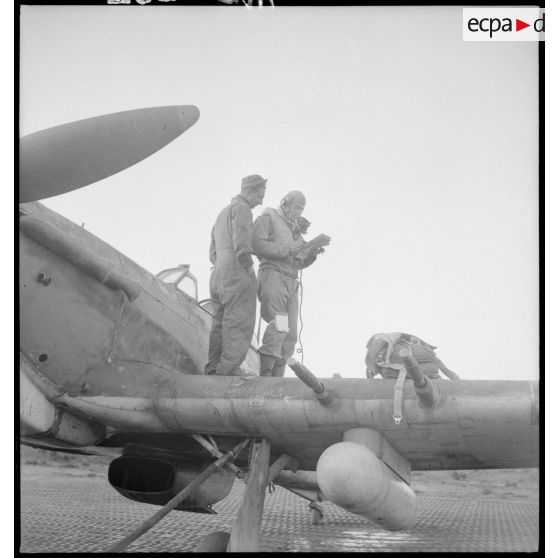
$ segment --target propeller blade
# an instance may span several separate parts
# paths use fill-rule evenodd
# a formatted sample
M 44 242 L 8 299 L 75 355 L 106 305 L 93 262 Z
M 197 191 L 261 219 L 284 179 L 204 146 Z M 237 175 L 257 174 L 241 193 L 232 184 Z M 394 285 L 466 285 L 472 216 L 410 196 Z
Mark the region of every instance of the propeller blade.
M 20 203 L 40 200 L 72 191 L 117 173 L 143 160 L 169 143 L 194 124 L 199 118 L 199 109 L 193 105 L 145 108 L 103 115 L 49 128 L 20 138 Z

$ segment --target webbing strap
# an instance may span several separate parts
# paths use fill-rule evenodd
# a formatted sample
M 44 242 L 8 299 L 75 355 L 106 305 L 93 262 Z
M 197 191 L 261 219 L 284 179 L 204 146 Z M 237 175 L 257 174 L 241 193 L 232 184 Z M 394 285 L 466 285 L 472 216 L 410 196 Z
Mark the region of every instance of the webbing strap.
M 405 382 L 407 372 L 405 368 L 402 368 L 399 373 L 395 386 L 394 393 L 394 402 L 393 419 L 395 424 L 399 424 L 403 418 L 402 411 L 402 402 L 404 382 Z

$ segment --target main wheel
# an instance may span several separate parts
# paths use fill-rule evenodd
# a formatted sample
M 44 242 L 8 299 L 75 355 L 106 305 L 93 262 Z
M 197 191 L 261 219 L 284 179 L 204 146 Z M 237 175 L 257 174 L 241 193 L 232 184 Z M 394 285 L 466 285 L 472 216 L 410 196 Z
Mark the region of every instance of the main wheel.
M 212 532 L 202 537 L 200 541 L 196 547 L 194 551 L 197 552 L 225 552 L 230 538 L 230 533 L 221 531 L 215 531 L 217 532 Z

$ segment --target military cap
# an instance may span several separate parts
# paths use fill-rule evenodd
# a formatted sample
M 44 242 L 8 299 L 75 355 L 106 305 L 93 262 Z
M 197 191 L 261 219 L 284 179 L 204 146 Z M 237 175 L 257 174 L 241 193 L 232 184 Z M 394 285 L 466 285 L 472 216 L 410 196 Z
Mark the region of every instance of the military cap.
M 241 190 L 255 190 L 266 186 L 267 179 L 262 178 L 260 175 L 254 174 L 255 175 L 250 175 L 243 178 L 241 184 Z

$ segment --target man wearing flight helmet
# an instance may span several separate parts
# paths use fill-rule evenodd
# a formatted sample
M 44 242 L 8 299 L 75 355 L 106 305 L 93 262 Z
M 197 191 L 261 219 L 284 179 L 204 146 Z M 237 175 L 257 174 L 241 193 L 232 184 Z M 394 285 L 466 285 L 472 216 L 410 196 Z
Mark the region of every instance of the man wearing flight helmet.
M 255 221 L 252 240 L 253 251 L 260 261 L 258 276 L 258 295 L 261 305 L 261 316 L 268 324 L 259 349 L 261 365 L 260 376 L 284 376 L 286 360 L 293 354 L 297 339 L 298 301 L 299 282 L 298 271 L 312 264 L 315 260 L 318 253 L 323 252 L 323 248 L 317 247 L 305 248 L 306 243 L 302 237 L 309 223 L 304 218 L 298 223 L 306 204 L 304 193 L 294 190 L 283 197 L 278 208 L 266 208 Z M 283 326 L 278 316 L 287 315 L 288 327 Z M 306 254 L 301 258 L 297 258 L 298 254 Z

